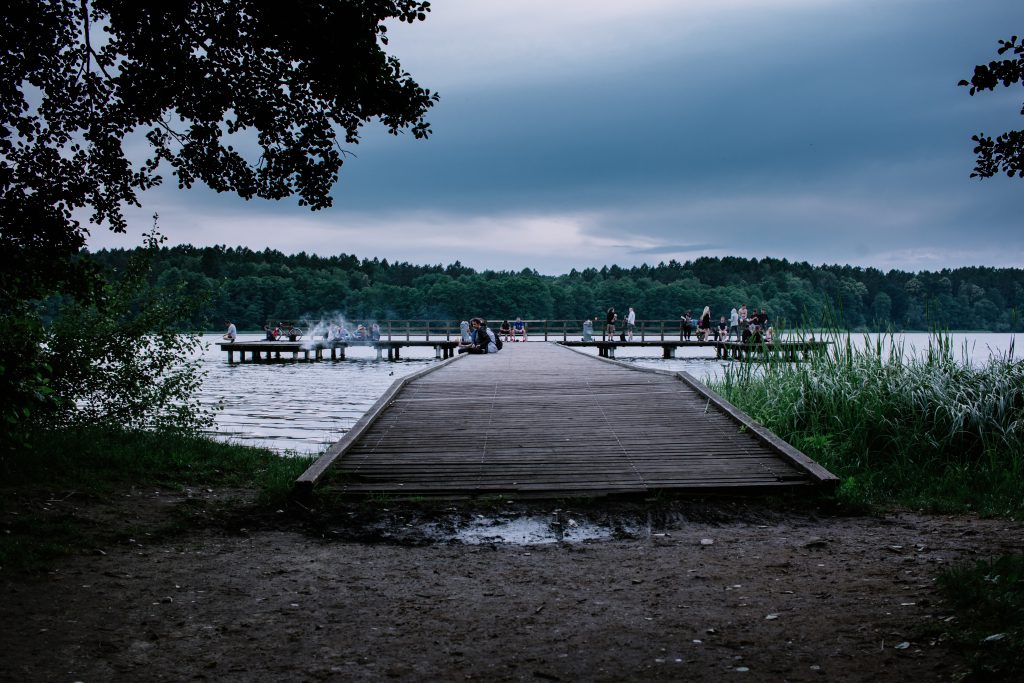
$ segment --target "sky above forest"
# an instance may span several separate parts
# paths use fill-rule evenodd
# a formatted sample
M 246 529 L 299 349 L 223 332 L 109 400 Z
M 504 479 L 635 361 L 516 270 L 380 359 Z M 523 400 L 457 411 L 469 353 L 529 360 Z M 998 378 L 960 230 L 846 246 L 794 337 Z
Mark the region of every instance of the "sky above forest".
M 331 209 L 312 213 L 294 201 L 249 201 L 201 188 L 179 191 L 173 179 L 143 195 L 143 208 L 128 211 L 134 228 L 125 236 L 94 228 L 89 247 L 134 247 L 156 214 L 170 244 L 241 246 L 429 264 L 461 263 L 478 269 L 535 269 L 547 275 L 612 264 L 630 266 L 714 256 L 768 257 L 914 271 L 973 265 L 1024 267 L 1024 179 L 971 179 L 973 135 L 1023 128 L 1021 85 L 972 96 L 956 83 L 996 56 L 997 39 L 1024 34 L 1024 1 L 1011 0 L 636 0 L 628 2 L 436 0 L 426 22 L 392 26 L 390 50 L 421 85 L 441 95 L 428 117 L 434 134 L 426 141 L 368 126 L 343 167 Z

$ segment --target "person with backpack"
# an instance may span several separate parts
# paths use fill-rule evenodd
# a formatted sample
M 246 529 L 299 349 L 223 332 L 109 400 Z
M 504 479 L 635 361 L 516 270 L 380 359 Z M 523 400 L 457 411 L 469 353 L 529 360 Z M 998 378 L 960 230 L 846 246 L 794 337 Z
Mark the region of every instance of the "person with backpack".
M 487 327 L 486 322 L 480 318 L 475 317 L 470 321 L 472 341 L 469 345 L 464 347 L 460 346 L 459 353 L 483 354 L 492 353 L 496 353 L 500 348 L 500 341 L 497 335 Z

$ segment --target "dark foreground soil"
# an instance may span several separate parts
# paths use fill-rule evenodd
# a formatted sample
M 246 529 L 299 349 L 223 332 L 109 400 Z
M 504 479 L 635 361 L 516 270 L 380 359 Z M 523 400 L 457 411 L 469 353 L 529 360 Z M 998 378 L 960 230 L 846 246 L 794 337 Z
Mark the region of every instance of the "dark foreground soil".
M 287 512 L 246 514 L 238 501 L 224 506 L 222 493 L 175 494 L 147 491 L 104 502 L 17 496 L 5 502 L 5 525 L 30 506 L 77 520 L 87 549 L 34 576 L 0 570 L 0 679 L 21 681 L 484 680 L 936 681 L 954 679 L 966 666 L 941 634 L 951 615 L 938 593 L 933 577 L 952 562 L 1018 551 L 1024 544 L 1024 527 L 1004 521 L 921 515 L 851 516 L 759 501 L 651 501 L 542 504 L 502 503 L 473 508 L 388 505 L 342 507 L 330 517 L 311 518 Z M 541 522 L 529 543 L 509 543 L 501 525 L 518 518 Z

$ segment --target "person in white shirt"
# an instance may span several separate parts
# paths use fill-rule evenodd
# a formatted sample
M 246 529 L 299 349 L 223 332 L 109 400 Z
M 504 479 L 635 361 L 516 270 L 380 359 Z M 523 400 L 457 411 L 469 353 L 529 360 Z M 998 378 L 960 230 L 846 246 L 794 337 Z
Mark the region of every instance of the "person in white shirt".
M 237 337 L 237 332 L 236 325 L 231 321 L 225 321 L 228 323 L 227 332 L 223 336 L 224 339 L 230 342 L 234 342 Z
M 633 336 L 635 327 L 636 317 L 635 310 L 630 306 L 627 317 L 627 336 L 628 341 L 633 341 Z

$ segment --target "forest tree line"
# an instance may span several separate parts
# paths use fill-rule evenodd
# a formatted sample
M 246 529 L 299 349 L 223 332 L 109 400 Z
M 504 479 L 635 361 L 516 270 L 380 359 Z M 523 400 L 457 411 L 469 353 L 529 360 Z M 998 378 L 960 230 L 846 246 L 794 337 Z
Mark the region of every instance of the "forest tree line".
M 958 330 L 1019 331 L 1022 325 L 1017 312 L 1024 309 L 1024 269 L 969 267 L 917 273 L 835 265 L 818 266 L 775 258 L 705 257 L 681 263 L 674 260 L 654 266 L 587 268 L 552 277 L 532 271 L 476 271 L 457 262 L 449 265 L 416 265 L 344 254 L 326 257 L 303 253 L 287 255 L 275 250 L 254 251 L 248 248 L 183 246 L 161 248 L 152 256 L 151 285 L 197 296 L 201 302 L 191 317 L 180 322 L 183 329 L 217 329 L 229 318 L 241 329 L 259 329 L 269 322 L 313 320 L 343 316 L 350 320 L 420 319 L 457 320 L 480 314 L 495 319 L 581 319 L 602 316 L 610 306 L 623 313 L 631 305 L 640 319 L 677 319 L 688 309 L 697 314 L 708 305 L 716 319 L 742 304 L 767 310 L 773 321 L 790 327 L 819 325 L 826 310 L 836 317 L 839 325 L 851 330 L 925 330 L 935 328 Z M 82 255 L 117 274 L 140 249 L 113 249 Z

